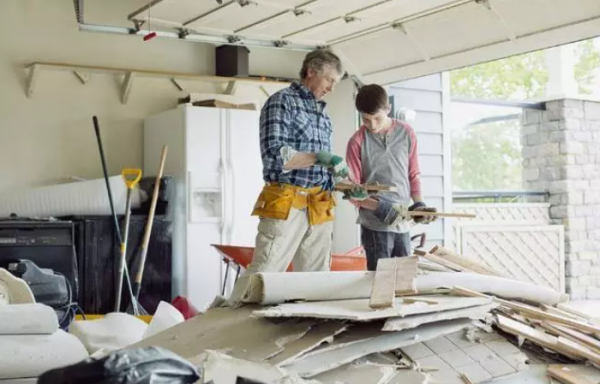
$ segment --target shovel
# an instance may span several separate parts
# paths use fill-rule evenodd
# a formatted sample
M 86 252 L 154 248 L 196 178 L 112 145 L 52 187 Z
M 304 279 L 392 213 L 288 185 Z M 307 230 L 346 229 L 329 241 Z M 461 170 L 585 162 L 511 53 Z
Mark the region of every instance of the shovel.
M 115 312 L 120 312 L 123 282 L 126 260 L 127 243 L 130 224 L 131 210 L 132 194 L 133 190 L 140 180 L 142 176 L 142 169 L 122 169 L 122 176 L 126 184 L 127 190 L 126 212 L 122 242 L 120 246 L 120 257 L 118 267 L 118 278 L 116 287 L 115 304 Z

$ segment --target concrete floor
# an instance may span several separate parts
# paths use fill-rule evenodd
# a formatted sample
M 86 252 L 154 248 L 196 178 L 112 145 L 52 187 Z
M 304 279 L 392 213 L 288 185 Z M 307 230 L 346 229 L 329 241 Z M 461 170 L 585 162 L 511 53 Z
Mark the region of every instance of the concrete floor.
M 571 301 L 564 304 L 566 306 L 576 311 L 584 313 L 589 316 L 594 317 L 600 319 L 600 300 L 578 300 L 574 301 Z

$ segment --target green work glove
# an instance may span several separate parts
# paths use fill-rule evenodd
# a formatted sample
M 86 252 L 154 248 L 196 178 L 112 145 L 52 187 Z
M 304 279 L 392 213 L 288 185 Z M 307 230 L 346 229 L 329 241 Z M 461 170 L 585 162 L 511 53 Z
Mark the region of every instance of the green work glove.
M 317 155 L 317 162 L 316 164 L 324 166 L 328 168 L 336 180 L 336 184 L 340 180 L 349 177 L 349 169 L 347 164 L 343 158 L 332 153 L 325 151 L 320 151 Z
M 348 191 L 344 192 L 344 194 L 343 199 L 350 200 L 354 200 L 361 201 L 366 200 L 369 196 L 368 192 L 366 188 L 356 183 L 350 191 Z

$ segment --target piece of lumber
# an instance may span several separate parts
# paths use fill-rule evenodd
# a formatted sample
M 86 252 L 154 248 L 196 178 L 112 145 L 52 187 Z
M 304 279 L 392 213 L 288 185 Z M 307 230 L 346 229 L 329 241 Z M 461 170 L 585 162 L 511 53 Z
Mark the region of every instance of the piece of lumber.
M 237 81 L 233 80 L 234 81 L 229 81 L 227 84 L 225 92 L 226 95 L 233 95 L 236 93 L 238 86 L 239 83 Z
M 415 253 L 432 262 L 457 272 L 472 272 L 472 271 L 460 265 L 439 256 L 434 255 L 430 253 L 415 250 Z
M 582 316 L 571 313 L 560 308 L 551 306 L 542 303 L 541 308 L 546 312 L 565 317 L 571 318 L 575 320 L 585 321 L 589 322 L 588 319 Z
M 366 189 L 368 193 L 391 192 L 398 190 L 396 187 L 388 185 L 372 184 L 352 184 L 347 182 L 343 182 L 338 183 L 334 186 L 334 190 L 340 192 L 351 191 L 354 187 L 358 186 L 362 187 Z
M 595 352 L 600 354 L 600 340 L 586 334 L 562 325 L 557 324 L 548 322 L 541 322 L 542 327 L 558 335 L 569 339 L 580 344 L 584 344 Z
M 504 306 L 520 312 L 527 317 L 539 320 L 547 320 L 561 324 L 583 331 L 596 334 L 596 333 L 600 333 L 600 327 L 577 320 L 545 312 L 537 308 L 525 304 L 494 297 L 494 300 Z M 455 287 L 452 292 L 462 296 L 477 297 L 489 297 L 483 294 L 459 287 Z
M 170 78 L 211 82 L 223 82 L 236 81 L 244 83 L 269 84 L 285 86 L 289 85 L 290 81 L 283 81 L 246 77 L 229 77 L 209 75 L 204 75 L 188 73 L 183 73 L 132 68 L 85 65 L 51 62 L 35 62 L 25 65 L 25 68 L 30 68 L 36 66 L 44 70 L 50 70 L 87 72 L 98 73 L 121 74 L 132 72 L 140 77 L 159 78 Z
M 417 297 L 413 297 L 411 298 L 404 298 L 402 301 L 403 304 L 413 304 L 419 302 L 423 302 L 427 304 L 437 304 L 440 302 L 439 301 L 431 299 Z
M 419 262 L 418 265 L 418 269 L 420 269 L 424 271 L 441 272 L 449 272 L 448 268 L 438 265 L 430 263 Z
M 486 265 L 453 252 L 441 246 L 435 246 L 428 252 L 436 256 L 442 257 L 450 261 L 455 264 L 461 265 L 471 271 L 482 274 L 493 275 L 497 276 L 504 277 L 501 273 Z
M 207 100 L 196 101 L 191 104 L 197 106 L 213 107 L 231 109 L 254 110 L 258 109 L 254 103 L 239 104 L 231 103 L 224 101 L 216 99 L 211 99 Z
M 36 64 L 32 64 L 30 67 L 28 75 L 26 81 L 26 95 L 29 99 L 33 94 L 33 90 L 35 86 L 36 81 L 38 77 L 40 66 Z
M 121 101 L 123 105 L 127 104 L 132 87 L 134 78 L 135 78 L 135 73 L 133 72 L 127 72 L 124 79 L 121 89 Z
M 408 215 L 412 217 L 428 216 L 443 217 L 466 218 L 476 218 L 476 215 L 474 214 L 457 213 L 451 212 L 438 212 L 422 211 L 418 211 L 414 210 L 416 211 L 410 211 L 409 210 Z
M 580 375 L 578 375 L 568 367 L 563 365 L 553 365 L 548 365 L 548 369 L 547 371 L 549 376 L 562 382 L 566 384 L 595 384 Z
M 600 318 L 594 317 L 582 312 L 576 310 L 567 306 L 567 303 L 557 303 L 556 308 L 572 314 L 585 319 L 590 323 L 598 325 L 600 325 Z
M 374 279 L 369 303 L 369 307 L 375 309 L 394 307 L 396 279 L 396 266 L 397 258 L 384 258 L 378 260 L 377 268 Z
M 501 314 L 497 314 L 496 317 L 499 328 L 506 332 L 516 336 L 521 336 L 543 347 L 548 348 L 557 352 L 561 352 L 557 337 L 545 333 Z
M 417 273 L 418 257 L 415 256 L 396 258 L 396 272 L 395 295 L 412 294 L 416 294 L 416 285 L 415 278 Z
M 560 348 L 565 351 L 573 355 L 579 356 L 588 360 L 592 362 L 597 365 L 600 364 L 600 354 L 593 351 L 585 346 L 564 337 L 558 335 L 558 343 Z

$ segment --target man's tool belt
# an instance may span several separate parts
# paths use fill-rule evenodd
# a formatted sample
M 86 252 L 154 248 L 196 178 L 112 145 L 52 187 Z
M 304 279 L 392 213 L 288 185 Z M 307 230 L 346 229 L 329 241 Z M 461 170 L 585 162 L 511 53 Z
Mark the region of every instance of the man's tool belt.
M 327 191 L 323 191 L 321 187 L 309 188 L 304 188 L 286 184 L 271 183 L 264 186 L 262 191 L 258 198 L 251 215 L 263 218 L 270 218 L 282 220 L 287 220 L 291 208 L 302 210 L 307 208 L 310 225 L 315 225 L 334 220 L 334 208 L 336 204 L 331 192 Z

